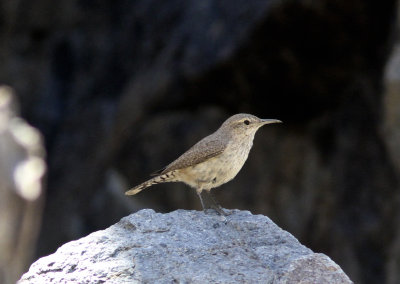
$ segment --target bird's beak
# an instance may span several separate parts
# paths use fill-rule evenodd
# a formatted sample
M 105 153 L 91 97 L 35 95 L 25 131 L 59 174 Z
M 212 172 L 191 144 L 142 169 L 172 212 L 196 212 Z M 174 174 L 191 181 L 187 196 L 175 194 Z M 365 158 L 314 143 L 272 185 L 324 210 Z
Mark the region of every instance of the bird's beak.
M 262 125 L 276 123 L 282 123 L 282 121 L 275 119 L 261 119 L 262 123 Z

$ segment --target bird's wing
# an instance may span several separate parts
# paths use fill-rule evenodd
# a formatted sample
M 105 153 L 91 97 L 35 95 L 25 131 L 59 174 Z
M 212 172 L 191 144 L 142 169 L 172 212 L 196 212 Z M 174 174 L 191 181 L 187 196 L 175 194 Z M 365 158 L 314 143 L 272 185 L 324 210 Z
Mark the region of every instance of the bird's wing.
M 164 168 L 163 168 L 151 174 L 155 176 L 162 174 L 175 170 L 184 168 L 198 164 L 203 162 L 209 159 L 217 156 L 221 154 L 226 148 L 226 144 L 222 143 L 220 139 L 213 139 L 213 136 L 208 136 L 193 146 L 187 151 L 174 161 Z

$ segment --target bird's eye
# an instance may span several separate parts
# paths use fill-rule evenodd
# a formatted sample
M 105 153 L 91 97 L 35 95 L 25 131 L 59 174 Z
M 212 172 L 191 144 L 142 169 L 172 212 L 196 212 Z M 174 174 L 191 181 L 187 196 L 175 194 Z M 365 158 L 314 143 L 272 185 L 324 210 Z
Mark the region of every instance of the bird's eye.
M 247 125 L 251 124 L 250 123 L 250 121 L 248 120 L 244 120 L 244 124 Z

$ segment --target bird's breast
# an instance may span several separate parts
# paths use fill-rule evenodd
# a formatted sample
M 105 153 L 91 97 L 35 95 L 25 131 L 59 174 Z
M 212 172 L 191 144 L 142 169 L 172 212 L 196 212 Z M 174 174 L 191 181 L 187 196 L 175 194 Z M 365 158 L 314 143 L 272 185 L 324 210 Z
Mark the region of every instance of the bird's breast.
M 200 187 L 206 190 L 217 187 L 233 179 L 241 169 L 247 159 L 252 144 L 238 144 L 228 145 L 226 149 L 219 155 L 194 166 L 187 168 L 181 173 L 185 176 L 183 181 L 191 186 L 196 188 Z

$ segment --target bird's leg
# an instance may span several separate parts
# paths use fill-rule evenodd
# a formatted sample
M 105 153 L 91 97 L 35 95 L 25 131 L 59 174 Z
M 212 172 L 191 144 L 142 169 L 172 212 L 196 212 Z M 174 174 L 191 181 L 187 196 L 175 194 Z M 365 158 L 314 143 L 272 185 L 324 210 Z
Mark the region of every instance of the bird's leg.
M 207 210 L 206 209 L 202 198 L 201 192 L 202 194 L 202 189 L 196 189 L 196 192 L 200 200 L 202 207 L 203 211 Z
M 205 193 L 208 197 L 209 202 L 210 200 L 211 206 L 209 207 L 216 209 L 220 209 L 222 208 L 218 202 L 216 202 L 216 201 L 213 194 L 212 195 L 211 191 L 205 191 Z
M 206 207 L 202 206 L 204 210 L 211 209 L 215 210 L 219 215 L 227 215 L 225 211 L 222 208 L 215 200 L 213 196 L 209 190 L 205 190 L 200 194 L 202 194 L 204 199 L 203 200 L 207 202 L 205 202 Z

